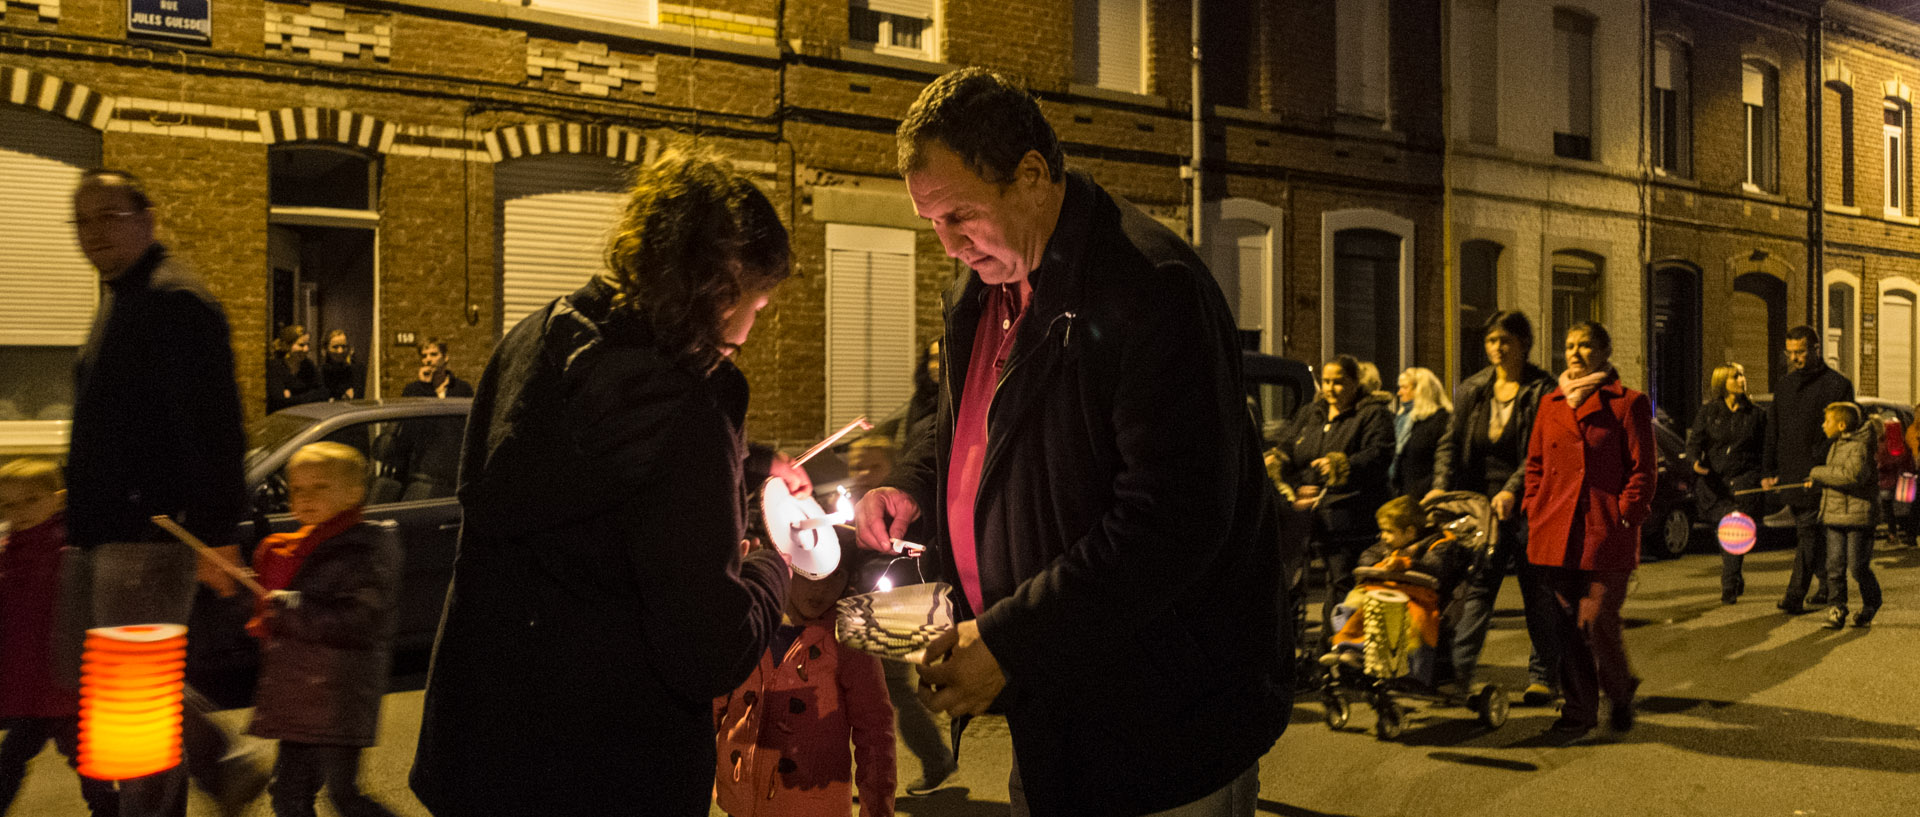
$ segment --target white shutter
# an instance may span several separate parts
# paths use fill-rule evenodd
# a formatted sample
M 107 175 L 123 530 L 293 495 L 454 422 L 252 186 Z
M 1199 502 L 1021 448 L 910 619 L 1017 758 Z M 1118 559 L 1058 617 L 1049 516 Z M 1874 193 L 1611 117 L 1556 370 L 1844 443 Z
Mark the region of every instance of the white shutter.
M 907 402 L 913 391 L 912 375 L 917 361 L 914 327 L 914 234 L 912 230 L 831 224 L 827 228 L 826 331 L 827 428 L 836 429 L 863 414 L 876 421 Z
M 1767 104 L 1766 93 L 1766 73 L 1759 67 L 1752 64 L 1743 64 L 1743 104 L 1764 108 Z
M 83 169 L 99 164 L 99 134 L 63 120 L 18 112 L 0 111 L 0 346 L 78 346 L 85 342 L 99 295 L 98 275 L 79 250 L 74 228 L 67 223 L 72 213 L 71 197 Z
M 641 25 L 653 25 L 657 22 L 655 0 L 528 0 L 527 4 L 532 8 Z
M 1674 77 L 1674 56 L 1675 46 L 1670 42 L 1662 40 L 1654 42 L 1653 77 L 1653 86 L 1658 89 L 1667 90 L 1675 90 Z
M 864 7 L 873 11 L 912 18 L 932 20 L 933 12 L 933 0 L 853 0 L 852 5 L 856 7 Z
M 1144 93 L 1145 0 L 1076 0 L 1074 11 L 1075 60 L 1076 78 L 1105 88 L 1134 93 Z
M 1914 355 L 1915 299 L 1911 292 L 1890 291 L 1883 294 L 1879 317 L 1879 397 L 1909 405 L 1914 404 Z
M 578 289 L 602 269 L 609 235 L 619 218 L 624 200 L 621 164 L 598 156 L 552 155 L 505 161 L 496 166 L 496 195 L 500 205 L 501 328 L 510 329 L 528 314 Z

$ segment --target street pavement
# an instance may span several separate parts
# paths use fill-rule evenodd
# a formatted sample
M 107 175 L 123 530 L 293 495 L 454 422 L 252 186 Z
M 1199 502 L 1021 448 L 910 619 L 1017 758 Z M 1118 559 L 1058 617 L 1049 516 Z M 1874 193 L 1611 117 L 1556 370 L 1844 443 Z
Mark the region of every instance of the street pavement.
M 1710 817 L 1906 817 L 1920 814 L 1920 549 L 1884 549 L 1874 562 L 1888 599 L 1872 629 L 1823 630 L 1819 613 L 1788 618 L 1773 607 L 1784 590 L 1789 552 L 1775 549 L 1748 556 L 1748 594 L 1733 607 L 1718 602 L 1718 558 L 1708 552 L 1642 566 L 1626 605 L 1629 651 L 1642 678 L 1639 726 L 1623 736 L 1597 732 L 1586 742 L 1562 747 L 1542 738 L 1554 711 L 1516 706 L 1504 728 L 1488 732 L 1465 710 L 1416 705 L 1399 739 L 1377 740 L 1372 710 L 1357 705 L 1347 731 L 1330 731 L 1316 699 L 1304 698 L 1296 708 L 1291 728 L 1260 762 L 1260 813 L 1288 817 L 1546 817 L 1699 815 Z M 981 717 L 967 731 L 961 749 L 962 768 L 943 789 L 927 797 L 899 797 L 897 812 L 918 817 L 985 817 L 1006 814 L 1010 742 L 1004 720 Z M 427 815 L 404 787 L 422 700 L 418 690 L 389 694 L 383 712 L 382 745 L 366 753 L 363 786 L 402 815 Z M 35 762 L 11 814 L 50 817 L 86 814 L 72 776 L 50 747 Z M 1523 683 L 1527 647 L 1516 587 L 1508 581 L 1482 667 L 1489 679 L 1514 688 Z M 919 772 L 904 746 L 899 749 L 901 786 Z M 190 814 L 213 815 L 212 805 L 195 791 Z M 252 817 L 272 814 L 264 797 L 247 812 Z M 244 723 L 247 710 L 222 713 L 232 724 Z

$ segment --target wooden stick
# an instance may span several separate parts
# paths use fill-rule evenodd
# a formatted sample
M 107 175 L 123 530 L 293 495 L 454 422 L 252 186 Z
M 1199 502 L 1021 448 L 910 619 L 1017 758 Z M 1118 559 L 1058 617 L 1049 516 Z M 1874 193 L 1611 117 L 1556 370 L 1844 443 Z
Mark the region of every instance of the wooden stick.
M 1732 491 L 1732 496 L 1739 496 L 1767 492 L 1794 489 L 1811 488 L 1815 486 L 1811 480 L 1803 483 L 1777 485 L 1770 487 L 1765 487 Z
M 837 443 L 840 439 L 856 430 L 871 430 L 873 426 L 865 416 L 860 416 L 835 433 L 808 449 L 793 461 L 792 465 L 799 466 L 826 449 Z
M 166 515 L 156 515 L 151 517 L 152 522 L 194 549 L 200 557 L 208 561 L 237 581 L 256 596 L 263 598 L 270 593 L 255 580 L 251 570 L 234 565 Z

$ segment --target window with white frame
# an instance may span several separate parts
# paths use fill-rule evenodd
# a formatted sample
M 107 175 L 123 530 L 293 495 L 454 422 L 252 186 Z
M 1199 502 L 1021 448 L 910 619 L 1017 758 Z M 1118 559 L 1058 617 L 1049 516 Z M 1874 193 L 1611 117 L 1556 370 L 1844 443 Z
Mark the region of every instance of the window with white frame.
M 1769 192 L 1777 190 L 1777 72 L 1767 64 L 1751 60 L 1743 63 L 1742 99 L 1745 113 L 1746 187 Z
M 90 330 L 100 288 L 96 272 L 81 253 L 71 224 L 71 196 L 84 169 L 99 165 L 101 139 L 97 131 L 53 115 L 0 105 L 0 224 L 0 310 L 0 436 L 13 442 L 17 431 L 64 445 L 64 421 L 70 420 L 74 397 L 71 371 Z
M 1654 169 L 1666 175 L 1690 176 L 1690 58 L 1687 44 L 1671 37 L 1659 37 L 1654 41 L 1652 81 L 1649 117 L 1650 131 L 1649 138 Z
M 530 8 L 637 25 L 656 25 L 658 21 L 658 0 L 524 0 L 524 4 Z
M 1826 274 L 1826 317 L 1823 343 L 1827 365 L 1851 379 L 1858 379 L 1858 332 L 1860 308 L 1858 276 L 1846 271 L 1831 271 Z
M 1384 120 L 1388 114 L 1389 48 L 1389 20 L 1387 0 L 1346 0 L 1336 5 L 1336 72 L 1337 108 L 1342 113 L 1359 115 Z
M 1573 325 L 1585 321 L 1602 321 L 1603 260 L 1593 254 L 1576 251 L 1561 251 L 1552 254 L 1552 330 L 1549 359 L 1554 361 L 1552 368 L 1556 373 L 1566 367 L 1561 348 L 1567 333 Z
M 870 48 L 878 53 L 925 59 L 936 59 L 936 19 L 935 0 L 851 0 L 849 6 L 849 40 L 853 44 Z
M 1910 405 L 1915 404 L 1915 357 L 1917 321 L 1915 283 L 1907 279 L 1896 278 L 1882 280 L 1878 319 L 1878 382 L 1877 397 Z
M 829 223 L 826 227 L 826 427 L 836 429 L 862 414 L 876 421 L 907 403 L 913 392 L 913 375 L 920 351 L 915 341 L 914 276 L 915 234 L 913 230 Z
M 1571 9 L 1557 8 L 1554 12 L 1554 30 L 1553 53 L 1555 77 L 1560 89 L 1558 118 L 1554 134 L 1554 152 L 1557 156 L 1579 159 L 1593 159 L 1593 70 L 1592 47 L 1594 24 L 1591 17 Z
M 1074 71 L 1077 82 L 1129 93 L 1145 93 L 1146 3 L 1142 0 L 1075 0 L 1073 24 Z
M 1891 216 L 1905 216 L 1910 208 L 1908 200 L 1909 177 L 1908 108 L 1900 99 L 1886 99 L 1883 106 L 1884 185 L 1884 214 Z

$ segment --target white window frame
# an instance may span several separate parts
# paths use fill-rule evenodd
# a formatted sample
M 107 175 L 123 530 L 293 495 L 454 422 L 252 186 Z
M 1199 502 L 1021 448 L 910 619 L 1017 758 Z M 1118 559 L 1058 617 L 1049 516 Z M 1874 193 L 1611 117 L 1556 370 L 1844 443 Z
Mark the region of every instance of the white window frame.
M 530 9 L 591 19 L 651 27 L 657 26 L 659 19 L 659 0 L 521 0 Z M 623 7 L 628 6 L 638 6 L 630 11 Z
M 856 47 L 869 50 L 877 54 L 933 61 L 940 60 L 939 44 L 944 12 L 944 0 L 923 0 L 927 10 L 927 16 L 921 17 L 913 13 L 905 13 L 911 8 L 922 4 L 914 0 L 848 0 L 849 13 L 855 8 L 864 8 L 882 14 L 876 41 L 853 40 L 849 31 L 849 43 Z M 922 28 L 920 48 L 891 45 L 893 20 L 897 18 L 925 19 L 927 24 Z
M 1369 229 L 1394 234 L 1400 237 L 1399 267 L 1399 286 L 1400 292 L 1398 329 L 1399 359 L 1403 368 L 1413 364 L 1413 286 L 1411 266 L 1416 234 L 1414 221 L 1387 212 L 1368 208 L 1323 212 L 1321 236 L 1320 346 L 1322 359 L 1329 358 L 1335 353 L 1336 286 L 1333 277 L 1335 261 L 1335 236 L 1342 231 L 1352 229 Z
M 1284 210 L 1254 199 L 1236 197 L 1220 200 L 1217 218 L 1222 221 L 1235 220 L 1264 225 L 1266 229 L 1261 239 L 1263 256 L 1259 299 L 1262 309 L 1258 318 L 1261 332 L 1260 351 L 1266 354 L 1282 354 L 1284 349 L 1284 308 L 1278 301 L 1278 295 L 1282 290 L 1282 249 L 1279 238 L 1285 222 Z M 1248 282 L 1238 279 L 1238 286 L 1245 287 Z
M 836 324 L 836 306 L 841 284 L 833 260 L 837 251 L 845 251 L 904 255 L 906 260 L 905 292 L 908 308 L 901 345 L 892 351 L 897 357 L 897 372 L 903 384 L 899 397 L 902 404 L 912 395 L 912 371 L 919 358 L 920 349 L 915 326 L 915 283 L 917 278 L 916 231 L 908 229 L 834 223 L 828 223 L 825 230 L 824 332 L 826 355 L 823 369 L 825 434 L 835 430 L 863 412 L 874 422 L 882 418 L 872 413 L 891 411 L 895 405 L 874 406 L 872 394 L 861 395 L 869 411 L 842 409 L 842 401 L 849 396 L 835 389 L 837 366 L 843 363 L 836 351 L 841 345 L 842 328 Z M 901 328 L 898 322 L 873 320 L 857 329 L 882 328 L 897 330 Z M 868 349 L 862 353 L 863 359 L 876 356 L 874 350 Z
M 1835 285 L 1848 287 L 1853 293 L 1851 308 L 1848 315 L 1851 331 L 1843 333 L 1842 337 L 1850 354 L 1851 366 L 1832 366 L 1854 382 L 1859 382 L 1861 339 L 1862 291 L 1860 275 L 1847 271 L 1835 270 L 1825 273 L 1823 284 L 1823 304 L 1828 304 L 1826 293 Z M 1822 335 L 1823 349 L 1830 349 L 1834 346 L 1832 336 L 1834 329 L 1829 311 L 1822 310 Z
M 1749 192 L 1773 193 L 1778 189 L 1779 181 L 1778 69 L 1767 62 L 1751 58 L 1742 61 L 1745 172 L 1742 187 Z M 1759 89 L 1751 87 L 1756 78 L 1749 78 L 1749 71 L 1758 76 Z
M 1882 114 L 1883 178 L 1883 202 L 1884 214 L 1889 217 L 1905 217 L 1911 208 L 1909 197 L 1909 182 L 1911 147 L 1909 140 L 1911 116 L 1906 104 L 1901 100 L 1889 98 L 1883 101 Z M 1900 124 L 1891 124 L 1886 121 L 1889 110 L 1900 119 Z
M 1903 276 L 1891 276 L 1880 279 L 1877 288 L 1876 317 L 1889 294 L 1901 293 L 1915 302 L 1914 326 L 1912 330 L 1916 336 L 1920 336 L 1920 283 Z M 1908 373 L 1909 383 L 1916 397 L 1920 397 L 1920 342 L 1911 336 L 1908 341 L 1910 369 Z M 1876 396 L 1884 398 L 1884 374 L 1878 370 L 1879 361 L 1884 360 L 1885 338 L 1878 334 L 1884 327 L 1884 322 L 1876 321 Z
M 1691 49 L 1688 43 L 1670 34 L 1655 36 L 1653 45 L 1652 88 L 1649 99 L 1655 110 L 1649 111 L 1648 120 L 1650 124 L 1657 121 L 1656 113 L 1661 103 L 1660 92 L 1672 94 L 1674 103 L 1673 119 L 1665 123 L 1665 130 L 1649 134 L 1649 143 L 1654 173 L 1665 176 L 1691 177 L 1691 102 L 1690 95 Z M 1670 131 L 1676 144 L 1671 166 L 1663 166 L 1662 139 Z

